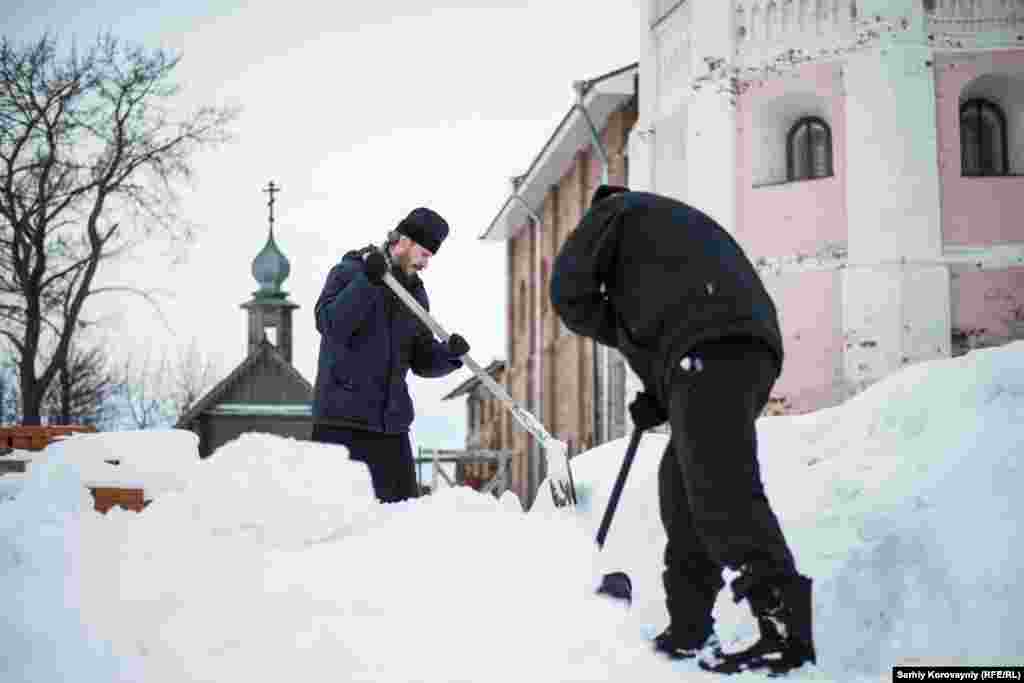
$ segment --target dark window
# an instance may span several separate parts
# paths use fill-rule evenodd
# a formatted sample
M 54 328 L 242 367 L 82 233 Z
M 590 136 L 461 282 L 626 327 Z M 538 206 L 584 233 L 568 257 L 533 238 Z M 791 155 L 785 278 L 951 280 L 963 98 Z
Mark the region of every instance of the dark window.
M 520 285 L 519 300 L 519 330 L 522 335 L 526 330 L 527 312 L 528 305 L 527 296 L 527 289 L 525 281 L 521 281 Z
M 817 117 L 805 117 L 796 122 L 789 132 L 787 138 L 787 180 L 792 181 L 828 177 L 833 175 L 833 164 L 831 130 L 825 121 Z
M 542 275 L 541 282 L 541 292 L 542 312 L 547 313 L 550 296 L 549 287 L 549 270 L 548 259 L 542 259 L 541 270 Z
M 998 104 L 988 100 L 978 98 L 969 100 L 962 105 L 960 111 L 960 129 L 962 176 L 993 176 L 1008 175 L 1008 159 L 1007 126 L 1005 114 Z

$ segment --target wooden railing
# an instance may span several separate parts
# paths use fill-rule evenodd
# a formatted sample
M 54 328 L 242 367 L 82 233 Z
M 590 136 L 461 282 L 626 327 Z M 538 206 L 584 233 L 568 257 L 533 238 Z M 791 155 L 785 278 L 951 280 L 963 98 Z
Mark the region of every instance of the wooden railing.
M 445 463 L 466 464 L 481 463 L 497 463 L 496 473 L 490 480 L 482 484 L 478 490 L 483 493 L 493 493 L 498 496 L 510 488 L 511 476 L 509 466 L 512 452 L 504 450 L 471 449 L 466 450 L 420 448 L 416 463 L 418 472 L 418 464 L 432 463 L 431 492 L 436 491 L 441 478 L 450 486 L 455 486 L 461 483 L 456 475 L 454 480 L 446 474 L 440 464 Z

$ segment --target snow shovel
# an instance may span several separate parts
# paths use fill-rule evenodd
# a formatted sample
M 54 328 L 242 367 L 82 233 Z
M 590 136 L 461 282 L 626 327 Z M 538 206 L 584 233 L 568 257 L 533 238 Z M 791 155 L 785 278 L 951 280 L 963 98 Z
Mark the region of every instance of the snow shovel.
M 643 433 L 642 429 L 634 428 L 623 462 L 614 485 L 599 528 L 596 541 L 599 549 L 603 548 L 604 543 L 609 529 L 630 469 Z M 625 572 L 612 572 L 604 575 L 597 592 L 631 604 L 632 594 L 632 587 L 630 577 Z
M 472 371 L 493 396 L 509 409 L 513 416 L 525 430 L 538 439 L 546 456 L 548 473 L 547 478 L 555 507 L 575 506 L 577 501 L 568 458 L 568 445 L 552 437 L 535 417 L 516 403 L 500 384 L 494 381 L 484 369 L 467 354 L 460 358 Z M 382 280 L 398 297 L 441 341 L 446 342 L 450 336 L 403 286 L 395 280 L 391 273 L 385 272 Z

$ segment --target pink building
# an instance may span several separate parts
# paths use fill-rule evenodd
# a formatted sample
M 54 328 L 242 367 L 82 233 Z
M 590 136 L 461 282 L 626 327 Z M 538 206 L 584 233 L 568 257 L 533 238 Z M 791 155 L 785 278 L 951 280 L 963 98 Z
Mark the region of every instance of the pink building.
M 630 186 L 675 196 L 707 211 L 732 231 L 759 267 L 780 308 L 787 353 L 786 368 L 776 388 L 776 399 L 794 412 L 834 405 L 884 375 L 912 363 L 961 353 L 973 346 L 1000 343 L 1020 335 L 1013 318 L 1024 318 L 1024 36 L 1024 2 L 996 0 L 697 0 L 651 0 L 648 55 L 641 63 L 640 114 L 629 143 Z

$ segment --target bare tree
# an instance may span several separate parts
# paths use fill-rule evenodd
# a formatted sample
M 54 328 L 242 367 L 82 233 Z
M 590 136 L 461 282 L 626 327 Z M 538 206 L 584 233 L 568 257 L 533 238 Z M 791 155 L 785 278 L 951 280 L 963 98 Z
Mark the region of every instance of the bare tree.
M 130 356 L 122 362 L 116 373 L 116 392 L 129 424 L 135 429 L 146 429 L 168 425 L 173 419 L 169 396 L 169 364 L 165 355 L 158 362 L 149 353 L 142 359 Z
M 73 48 L 67 56 L 60 55 L 56 39 L 48 35 L 22 47 L 5 38 L 0 39 L 0 332 L 16 354 L 24 424 L 39 424 L 44 394 L 58 372 L 66 365 L 73 334 L 90 324 L 82 315 L 87 299 L 102 292 L 130 292 L 152 300 L 151 293 L 131 287 L 93 287 L 100 264 L 159 233 L 173 240 L 189 240 L 192 231 L 178 214 L 177 182 L 192 179 L 191 155 L 200 148 L 228 141 L 228 127 L 239 111 L 206 106 L 177 121 L 168 108 L 179 88 L 169 80 L 181 58 L 164 51 L 124 46 L 108 33 L 82 54 Z M 54 349 L 48 360 L 41 357 L 43 348 Z
M 116 386 L 109 364 L 109 360 L 103 348 L 98 346 L 81 350 L 74 341 L 65 362 L 59 369 L 54 381 L 50 385 L 44 397 L 44 407 L 50 424 L 86 424 L 98 426 L 108 424 L 113 417 L 112 399 Z
M 18 420 L 18 399 L 16 366 L 13 360 L 5 356 L 0 363 L 0 424 L 5 425 L 15 424 Z
M 201 398 L 207 390 L 211 388 L 221 374 L 218 364 L 200 351 L 197 341 L 194 337 L 188 347 L 180 351 L 171 381 L 172 389 L 170 398 L 176 420 L 181 418 L 197 400 Z

